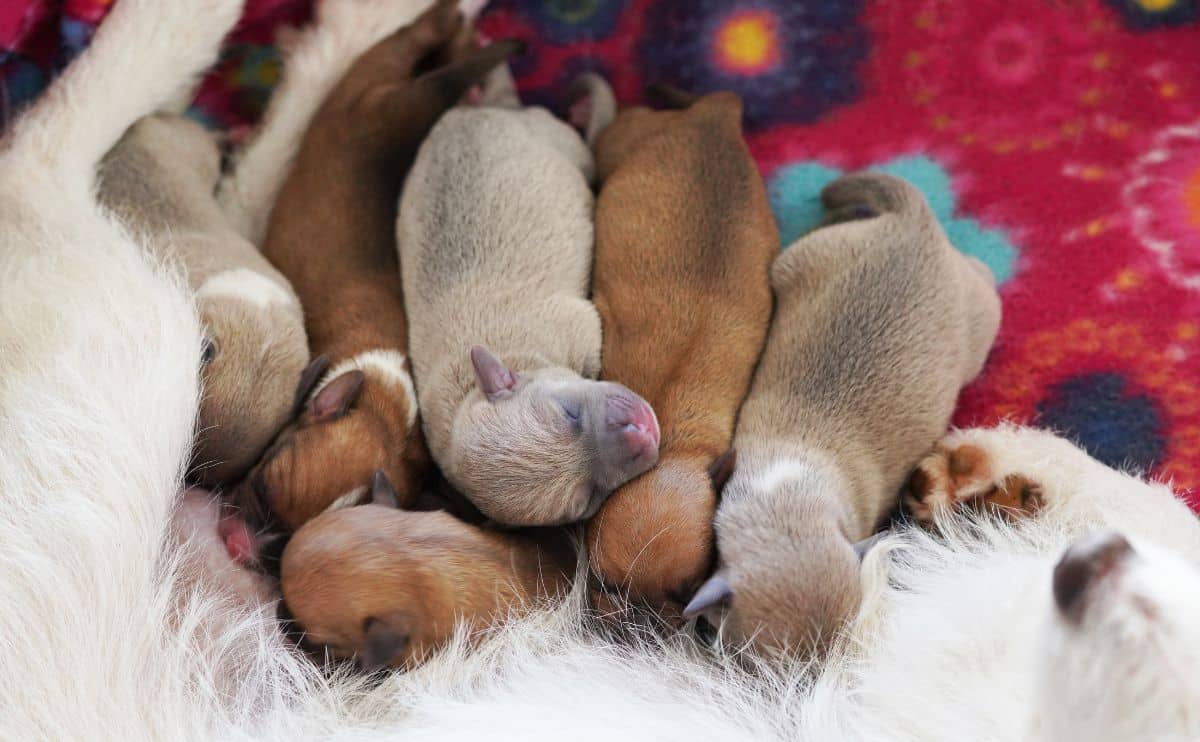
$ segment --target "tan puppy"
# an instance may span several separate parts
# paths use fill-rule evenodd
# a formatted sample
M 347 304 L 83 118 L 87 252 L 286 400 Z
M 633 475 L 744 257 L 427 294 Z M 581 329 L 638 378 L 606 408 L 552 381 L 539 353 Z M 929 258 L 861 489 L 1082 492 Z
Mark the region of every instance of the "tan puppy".
M 283 431 L 248 479 L 239 500 L 261 500 L 287 528 L 295 529 L 329 507 L 358 501 L 380 471 L 407 507 L 429 483 L 431 466 L 418 421 L 417 403 L 406 357 L 407 330 L 394 234 L 397 203 L 404 178 L 423 138 L 444 110 L 516 47 L 511 41 L 481 49 L 468 49 L 463 42 L 469 32 L 454 0 L 440 0 L 413 23 L 372 47 L 355 63 L 315 115 L 272 212 L 263 253 L 290 279 L 304 302 L 306 325 L 313 354 L 333 366 L 310 394 L 309 387 L 325 368 L 315 365 L 299 389 L 298 401 L 308 400 L 296 422 Z M 445 64 L 423 73 L 417 65 Z
M 308 359 L 301 307 L 289 283 L 228 222 L 212 194 L 219 175 L 220 157 L 216 142 L 202 126 L 180 116 L 160 115 L 143 118 L 130 129 L 101 164 L 98 200 L 165 258 L 181 261 L 196 295 L 207 336 L 203 362 L 204 387 L 193 468 L 198 479 L 210 486 L 235 481 L 245 474 L 290 417 L 297 380 Z
M 404 191 L 397 230 L 411 329 L 411 350 L 426 432 L 433 455 L 449 481 L 490 518 L 509 525 L 556 525 L 588 518 L 615 488 L 649 468 L 657 458 L 658 426 L 649 404 L 621 385 L 593 380 L 600 371 L 600 321 L 587 297 L 593 244 L 590 153 L 577 133 L 543 109 L 487 106 L 455 108 L 442 119 L 424 144 Z M 513 92 L 493 83 L 488 99 L 515 101 Z
M 525 533 L 492 531 L 469 525 L 444 512 L 409 512 L 386 506 L 386 494 L 379 503 L 340 509 L 323 514 L 300 529 L 285 548 L 282 563 L 282 589 L 290 614 L 304 631 L 307 643 L 326 646 L 334 657 L 356 656 L 362 668 L 370 670 L 383 666 L 412 667 L 451 638 L 460 621 L 473 630 L 481 629 L 541 599 L 566 593 L 575 570 L 575 555 L 564 529 Z
M 593 298 L 604 325 L 602 377 L 625 384 L 648 400 L 657 413 L 663 436 L 657 466 L 616 491 L 587 526 L 590 565 L 604 584 L 674 620 L 712 570 L 714 555 L 712 521 L 721 485 L 732 470 L 734 457 L 730 448 L 737 411 L 745 397 L 767 331 L 772 305 L 768 270 L 779 251 L 779 236 L 759 173 L 741 136 L 741 100 L 727 92 L 704 97 L 682 111 L 625 110 L 600 134 L 594 146 L 598 171 L 604 179 L 597 203 Z
M 877 173 L 843 176 L 821 194 L 833 223 L 802 238 L 777 259 L 770 272 L 777 304 L 764 353 L 740 416 L 735 437 L 738 465 L 724 492 L 716 520 L 719 568 L 687 607 L 686 615 L 705 614 L 733 644 L 752 640 L 759 648 L 821 651 L 861 602 L 859 559 L 865 543 L 897 504 L 900 484 L 946 429 L 960 387 L 979 374 L 1000 323 L 1000 302 L 986 266 L 954 250 L 919 191 L 902 180 Z

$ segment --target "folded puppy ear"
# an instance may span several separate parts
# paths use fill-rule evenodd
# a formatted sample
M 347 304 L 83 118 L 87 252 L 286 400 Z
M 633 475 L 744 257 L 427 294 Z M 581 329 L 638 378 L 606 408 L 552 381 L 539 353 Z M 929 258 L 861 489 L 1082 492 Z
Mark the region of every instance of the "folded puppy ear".
M 516 384 L 515 377 L 503 363 L 482 346 L 473 346 L 470 355 L 479 388 L 491 402 L 506 398 L 511 395 L 512 390 Z
M 727 604 L 733 598 L 733 591 L 723 571 L 719 570 L 701 586 L 683 611 L 683 617 L 689 620 L 720 606 Z
M 328 422 L 344 416 L 361 394 L 365 376 L 361 370 L 355 369 L 341 374 L 323 387 L 309 404 L 309 411 L 315 422 Z
M 436 93 L 446 105 L 454 105 L 472 86 L 481 82 L 491 70 L 512 56 L 522 53 L 527 46 L 517 39 L 505 39 L 483 47 L 474 47 L 459 55 L 457 59 L 422 77 L 421 83 Z
M 890 532 L 885 530 L 879 533 L 875 534 L 857 542 L 852 545 L 861 562 L 866 555 L 877 543 L 890 534 Z
M 300 375 L 294 401 L 294 408 L 293 417 L 298 416 L 302 410 L 308 397 L 319 380 L 325 373 L 329 365 L 328 356 L 320 355 L 312 359 Z
M 731 447 L 724 453 L 719 456 L 710 466 L 709 471 L 709 475 L 715 490 L 719 498 L 724 487 L 734 470 L 736 465 L 737 454 L 736 449 Z
M 393 615 L 386 620 L 375 617 L 368 617 L 364 624 L 364 638 L 362 650 L 358 654 L 358 666 L 365 672 L 373 672 L 393 663 L 407 646 L 409 640 L 408 631 L 401 626 L 407 622 L 398 615 Z
M 371 491 L 371 503 L 385 506 L 391 508 L 399 508 L 398 496 L 393 486 L 385 473 L 381 470 L 377 470 L 374 476 Z

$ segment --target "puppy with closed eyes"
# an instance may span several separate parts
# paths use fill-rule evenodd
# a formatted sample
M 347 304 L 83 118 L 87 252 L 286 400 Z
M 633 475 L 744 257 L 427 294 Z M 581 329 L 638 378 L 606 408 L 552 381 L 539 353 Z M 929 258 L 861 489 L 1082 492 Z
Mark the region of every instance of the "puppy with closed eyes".
M 285 547 L 281 568 L 282 590 L 291 616 L 303 630 L 306 644 L 326 648 L 333 657 L 355 657 L 362 669 L 414 666 L 451 639 L 461 622 L 474 632 L 569 590 L 575 570 L 575 553 L 565 529 L 540 529 L 530 532 L 494 531 L 465 523 L 444 512 L 413 512 L 397 509 L 390 488 L 376 486 L 370 504 L 327 512 L 304 525 Z
M 370 48 L 351 67 L 315 114 L 272 211 L 263 252 L 292 282 L 304 303 L 306 327 L 315 360 L 297 392 L 300 417 L 282 432 L 241 488 L 239 502 L 260 503 L 285 527 L 293 530 L 328 508 L 358 502 L 379 475 L 394 489 L 402 504 L 410 507 L 430 484 L 433 470 L 420 429 L 417 404 L 407 358 L 407 327 L 394 234 L 396 206 L 404 179 L 420 144 L 437 119 L 493 67 L 516 50 L 513 41 L 476 49 L 470 45 L 471 29 L 454 0 L 439 0 L 415 21 Z
M 705 615 L 733 645 L 751 642 L 759 649 L 821 654 L 861 602 L 860 556 L 867 540 L 896 508 L 904 478 L 945 431 L 961 387 L 980 373 L 1000 324 L 1000 303 L 991 274 L 982 263 L 955 250 L 920 192 L 907 182 L 887 175 L 865 172 L 842 177 L 823 190 L 822 197 L 829 214 L 827 225 L 806 235 L 776 258 L 770 273 L 777 304 L 765 348 L 735 432 L 738 461 L 715 517 L 719 567 L 687 606 L 686 616 Z
M 428 445 L 443 473 L 483 514 L 500 523 L 517 526 L 541 526 L 569 523 L 590 517 L 613 490 L 653 466 L 658 454 L 659 430 L 651 405 L 623 385 L 595 380 L 600 371 L 601 329 L 596 309 L 587 299 L 593 246 L 592 156 L 577 133 L 543 109 L 510 107 L 517 95 L 493 77 L 482 106 L 460 106 L 443 117 L 424 144 L 404 189 L 397 230 L 410 328 L 410 348 Z
M 179 260 L 195 293 L 207 337 L 203 361 L 204 388 L 199 417 L 199 429 L 192 467 L 197 480 L 211 486 L 236 482 L 249 470 L 291 416 L 295 386 L 309 358 L 301 307 L 291 285 L 226 219 L 213 194 L 220 171 L 220 155 L 214 138 L 198 124 L 178 115 L 160 114 L 138 120 L 108 154 L 100 167 L 98 199 L 160 256 Z
M 742 102 L 732 93 L 717 93 L 694 100 L 679 110 L 625 109 L 597 135 L 593 147 L 602 183 L 597 202 L 593 298 L 603 322 L 602 378 L 623 383 L 646 398 L 656 411 L 663 435 L 656 467 L 618 489 L 587 525 L 590 566 L 607 590 L 595 598 L 606 603 L 610 589 L 652 609 L 665 619 L 679 621 L 684 606 L 711 572 L 714 552 L 712 521 L 720 489 L 733 467 L 732 439 L 735 421 L 765 339 L 772 307 L 768 269 L 779 252 L 779 236 L 761 177 L 741 135 Z M 613 97 L 602 79 L 591 75 L 584 79 L 593 107 Z

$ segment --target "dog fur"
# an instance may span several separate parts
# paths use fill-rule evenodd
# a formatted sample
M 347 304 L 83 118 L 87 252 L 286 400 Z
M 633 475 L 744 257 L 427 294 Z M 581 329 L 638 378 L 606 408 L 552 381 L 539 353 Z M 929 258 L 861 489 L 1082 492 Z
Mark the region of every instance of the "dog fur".
M 462 522 L 446 512 L 411 512 L 398 509 L 393 502 L 334 510 L 307 522 L 288 542 L 281 565 L 282 590 L 291 615 L 304 630 L 307 643 L 326 648 L 333 657 L 356 657 L 361 667 L 372 670 L 383 666 L 414 667 L 453 638 L 459 624 L 475 633 L 498 621 L 568 592 L 577 559 L 564 529 L 545 529 L 539 534 L 488 530 Z
M 516 109 L 489 105 L 455 108 L 442 118 L 422 147 L 404 190 L 397 229 L 410 327 L 410 350 L 427 440 L 441 471 L 483 514 L 504 525 L 533 526 L 571 523 L 591 516 L 614 488 L 652 466 L 657 455 L 658 425 L 647 403 L 621 385 L 594 380 L 600 369 L 601 329 L 595 307 L 587 300 L 593 241 L 590 153 L 576 132 L 541 108 Z
M 602 378 L 625 384 L 645 398 L 655 410 L 663 432 L 657 465 L 613 493 L 587 527 L 591 566 L 604 585 L 674 621 L 711 572 L 715 556 L 712 524 L 718 493 L 735 462 L 730 449 L 737 412 L 747 392 L 769 325 L 773 300 L 767 271 L 779 251 L 779 236 L 761 178 L 741 135 L 742 102 L 729 92 L 704 96 L 682 111 L 655 111 L 642 107 L 627 109 L 598 134 L 594 147 L 598 171 L 603 175 L 596 210 L 596 253 L 593 271 L 593 300 L 603 322 Z M 592 98 L 611 98 L 611 93 L 596 90 L 607 83 L 592 77 Z
M 160 114 L 137 121 L 101 163 L 99 200 L 135 232 L 149 236 L 156 253 L 181 261 L 197 299 L 208 342 L 203 359 L 204 389 L 193 468 L 195 478 L 206 485 L 231 484 L 243 476 L 291 417 L 296 383 L 309 360 L 301 307 L 288 281 L 231 227 L 212 194 L 219 177 L 220 157 L 215 140 L 201 126 L 178 115 Z
M 395 242 L 396 209 L 403 181 L 421 140 L 443 111 L 514 49 L 509 42 L 482 49 L 458 48 L 471 33 L 454 0 L 440 0 L 416 20 L 364 53 L 317 111 L 275 205 L 263 252 L 293 283 L 303 302 L 311 351 L 334 365 L 309 395 L 307 384 L 295 394 L 304 405 L 301 416 L 281 434 L 238 492 L 241 503 L 262 498 L 270 512 L 292 531 L 332 505 L 351 503 L 381 471 L 407 508 L 432 484 L 432 464 L 419 426 L 417 403 L 407 359 L 407 328 Z M 419 75 L 414 67 L 432 54 L 446 57 L 444 65 Z
M 920 192 L 899 178 L 863 172 L 838 179 L 821 194 L 834 222 L 800 239 L 776 260 L 770 272 L 777 308 L 750 393 L 740 413 L 734 444 L 739 453 L 736 470 L 725 488 L 715 521 L 719 567 L 687 609 L 690 616 L 703 611 L 734 645 L 751 641 L 764 650 L 822 651 L 842 623 L 855 613 L 860 598 L 858 542 L 870 537 L 896 508 L 898 490 L 910 470 L 946 429 L 960 388 L 980 372 L 1000 324 L 1000 302 L 987 267 L 953 249 Z M 865 210 L 875 216 L 840 222 Z

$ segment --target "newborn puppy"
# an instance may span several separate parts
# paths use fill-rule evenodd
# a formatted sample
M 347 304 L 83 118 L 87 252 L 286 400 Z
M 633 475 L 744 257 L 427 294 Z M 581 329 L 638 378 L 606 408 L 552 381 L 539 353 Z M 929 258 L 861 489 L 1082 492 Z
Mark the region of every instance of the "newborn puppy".
M 429 448 L 448 480 L 490 519 L 515 526 L 564 524 L 590 517 L 614 489 L 652 466 L 657 457 L 659 430 L 653 411 L 643 399 L 621 385 L 593 380 L 600 371 L 601 329 L 595 307 L 587 300 L 593 240 L 591 190 L 592 158 L 573 129 L 540 108 L 516 109 L 489 106 L 457 108 L 442 118 L 422 147 L 404 191 L 397 229 L 411 334 L 410 346 Z M 493 83 L 488 99 L 516 100 L 511 90 Z
M 536 535 L 486 530 L 461 522 L 445 512 L 412 512 L 384 506 L 391 498 L 376 491 L 377 503 L 327 512 L 299 529 L 283 551 L 282 586 L 285 602 L 309 643 L 326 646 L 334 657 L 356 656 L 360 665 L 369 671 L 383 666 L 412 667 L 453 637 L 458 622 L 465 622 L 470 630 L 480 630 L 539 599 L 566 593 L 575 569 L 575 557 L 566 532 L 558 529 Z
M 198 124 L 177 115 L 155 115 L 138 120 L 108 154 L 100 167 L 98 199 L 163 258 L 177 259 L 185 266 L 208 335 L 203 358 L 203 393 L 193 468 L 198 480 L 210 486 L 237 481 L 250 468 L 290 417 L 296 382 L 309 358 L 301 307 L 287 280 L 229 225 L 212 192 L 219 176 L 220 155 L 214 139 Z
M 259 501 L 291 530 L 330 507 L 357 501 L 380 472 L 407 507 L 429 483 L 431 466 L 418 421 L 418 411 L 407 359 L 407 329 L 395 243 L 394 225 L 400 189 L 418 146 L 440 115 L 496 64 L 516 50 L 511 41 L 480 49 L 466 47 L 468 30 L 454 0 L 440 0 L 412 24 L 375 45 L 358 59 L 315 115 L 273 209 L 263 252 L 292 282 L 304 302 L 306 327 L 313 352 L 321 360 L 304 378 L 296 398 L 302 408 L 297 420 L 282 432 L 248 478 L 237 499 L 243 503 Z
M 663 433 L 657 466 L 616 491 L 587 526 L 590 565 L 603 584 L 655 609 L 663 618 L 678 620 L 685 605 L 711 572 L 714 558 L 712 522 L 718 493 L 735 460 L 730 448 L 737 411 L 747 392 L 768 327 L 772 305 L 768 270 L 779 251 L 779 237 L 761 178 L 741 135 L 741 100 L 728 92 L 702 97 L 682 111 L 625 110 L 596 139 L 594 149 L 602 184 L 597 203 L 593 299 L 603 322 L 602 378 L 623 383 L 646 398 L 656 411 Z M 589 79 L 593 101 L 612 97 L 596 88 L 607 84 L 594 76 Z
M 770 273 L 777 304 L 766 345 L 736 429 L 737 468 L 724 490 L 715 523 L 720 565 L 684 612 L 688 617 L 704 613 L 733 644 L 751 641 L 762 649 L 823 650 L 845 620 L 856 612 L 861 598 L 858 543 L 870 536 L 895 507 L 904 477 L 945 431 L 960 388 L 979 373 L 998 329 L 1001 306 L 988 268 L 954 250 L 919 191 L 899 178 L 862 172 L 838 179 L 822 193 L 832 224 L 808 234 L 777 258 Z

